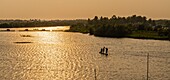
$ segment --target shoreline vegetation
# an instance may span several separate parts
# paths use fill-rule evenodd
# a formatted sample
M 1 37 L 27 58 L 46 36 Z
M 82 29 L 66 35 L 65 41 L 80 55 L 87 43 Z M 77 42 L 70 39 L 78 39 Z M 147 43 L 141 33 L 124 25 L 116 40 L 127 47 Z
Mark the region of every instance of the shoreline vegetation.
M 103 37 L 120 38 L 129 38 L 142 39 L 146 39 L 163 40 L 170 40 L 170 20 L 156 20 L 148 19 L 144 16 L 140 16 L 134 15 L 127 17 L 121 17 L 114 15 L 110 18 L 106 17 L 102 17 L 102 15 L 100 18 L 97 16 L 94 17 L 94 19 L 88 19 L 86 24 L 81 24 L 71 25 L 70 30 L 68 31 L 72 32 L 89 33 L 91 35 L 97 36 L 99 37 Z
M 54 32 L 57 31 L 55 32 L 64 31 L 66 30 L 52 30 L 40 29 L 30 29 L 18 30 L 13 30 L 7 29 L 5 30 L 0 30 L 0 32 L 29 32 L 27 31 L 32 32 L 36 32 L 39 31 L 37 32 L 43 31 L 50 32 Z
M 148 19 L 144 16 L 140 16 L 134 15 L 126 17 L 121 17 L 114 15 L 110 18 L 106 17 L 100 17 L 96 16 L 92 19 L 86 19 L 88 20 L 83 19 L 71 20 L 50 20 L 48 21 L 35 19 L 25 20 L 0 20 L 0 28 L 6 28 L 8 29 L 4 30 L 0 30 L 1 32 L 6 31 L 14 31 L 7 28 L 27 28 L 30 27 L 30 28 L 37 27 L 42 27 L 61 26 L 70 26 L 70 29 L 65 31 L 69 32 L 73 32 L 88 33 L 95 36 L 102 37 L 121 38 L 126 38 L 145 39 L 166 40 L 170 40 L 170 20 L 156 20 Z M 47 31 L 49 30 L 36 30 L 38 29 L 30 30 L 27 29 L 18 31 Z

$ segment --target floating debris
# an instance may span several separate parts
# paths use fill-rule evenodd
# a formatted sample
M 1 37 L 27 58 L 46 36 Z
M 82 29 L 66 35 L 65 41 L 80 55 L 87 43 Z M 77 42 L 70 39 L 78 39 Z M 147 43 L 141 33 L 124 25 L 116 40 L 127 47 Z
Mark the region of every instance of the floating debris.
M 47 31 L 44 29 L 42 29 L 42 31 Z
M 19 35 L 22 37 L 33 37 L 30 35 Z
M 10 31 L 10 29 L 5 30 L 8 31 Z
M 15 42 L 14 43 L 21 44 L 30 43 L 34 43 L 32 42 Z
M 25 29 L 25 31 L 30 31 L 27 29 Z
M 39 29 L 33 29 L 33 31 L 39 31 Z

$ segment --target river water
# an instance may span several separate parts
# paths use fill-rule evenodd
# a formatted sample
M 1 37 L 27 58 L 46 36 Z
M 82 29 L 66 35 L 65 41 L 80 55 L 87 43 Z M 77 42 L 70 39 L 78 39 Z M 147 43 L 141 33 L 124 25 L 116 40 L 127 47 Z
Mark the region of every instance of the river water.
M 149 52 L 149 80 L 170 80 L 170 41 L 150 40 L 144 40 L 125 38 L 118 39 L 114 38 L 105 38 L 90 36 L 87 34 L 76 33 L 66 32 L 0 32 L 0 80 L 96 80 L 113 80 L 146 80 L 147 76 L 147 55 Z M 110 55 L 106 56 L 99 53 L 100 49 L 105 46 L 109 49 L 108 54 Z M 20 35 L 30 35 L 28 36 L 22 36 Z

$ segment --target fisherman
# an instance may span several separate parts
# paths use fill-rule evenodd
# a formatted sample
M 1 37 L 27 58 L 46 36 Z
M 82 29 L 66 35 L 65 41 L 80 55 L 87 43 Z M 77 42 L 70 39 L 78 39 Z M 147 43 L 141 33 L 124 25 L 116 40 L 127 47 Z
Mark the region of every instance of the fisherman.
M 104 47 L 102 48 L 101 49 L 99 53 L 104 54 L 107 54 L 108 52 L 108 48 Z M 107 53 L 105 53 L 105 52 L 106 52 Z
M 106 55 L 108 52 L 108 48 L 106 48 Z
M 101 51 L 98 53 L 103 53 L 103 49 L 101 47 Z
M 102 53 L 104 53 L 106 48 L 104 46 L 103 49 Z

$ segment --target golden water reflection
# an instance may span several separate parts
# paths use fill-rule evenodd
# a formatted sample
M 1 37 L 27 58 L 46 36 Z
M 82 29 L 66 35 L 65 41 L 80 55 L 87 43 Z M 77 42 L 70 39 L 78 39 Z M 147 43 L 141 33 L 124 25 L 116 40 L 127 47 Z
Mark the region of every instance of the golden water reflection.
M 123 38 L 121 39 L 106 38 L 102 38 L 91 36 L 87 34 L 74 33 L 68 32 L 0 32 L 0 74 L 0 79 L 3 80 L 43 80 L 94 80 L 95 76 L 94 73 L 94 69 L 96 69 L 97 80 L 129 80 L 133 79 L 138 80 L 146 80 L 146 56 L 148 52 L 150 55 L 150 66 L 149 75 L 151 80 L 159 80 L 161 79 L 166 80 L 170 79 L 169 75 L 170 71 L 170 48 L 169 50 L 170 45 L 169 41 L 149 40 L 143 40 Z M 109 47 L 109 54 L 107 57 L 102 55 L 98 53 L 103 46 Z M 24 43 L 18 44 L 13 42 L 33 42 L 29 44 Z M 19 35 L 30 35 L 33 37 L 23 37 Z
M 70 26 L 54 26 L 52 27 L 34 27 L 20 28 L 0 28 L 0 31 L 3 31 L 8 29 L 12 31 L 18 32 L 19 31 L 27 31 L 25 30 L 32 31 L 63 31 L 71 29 L 70 28 Z

